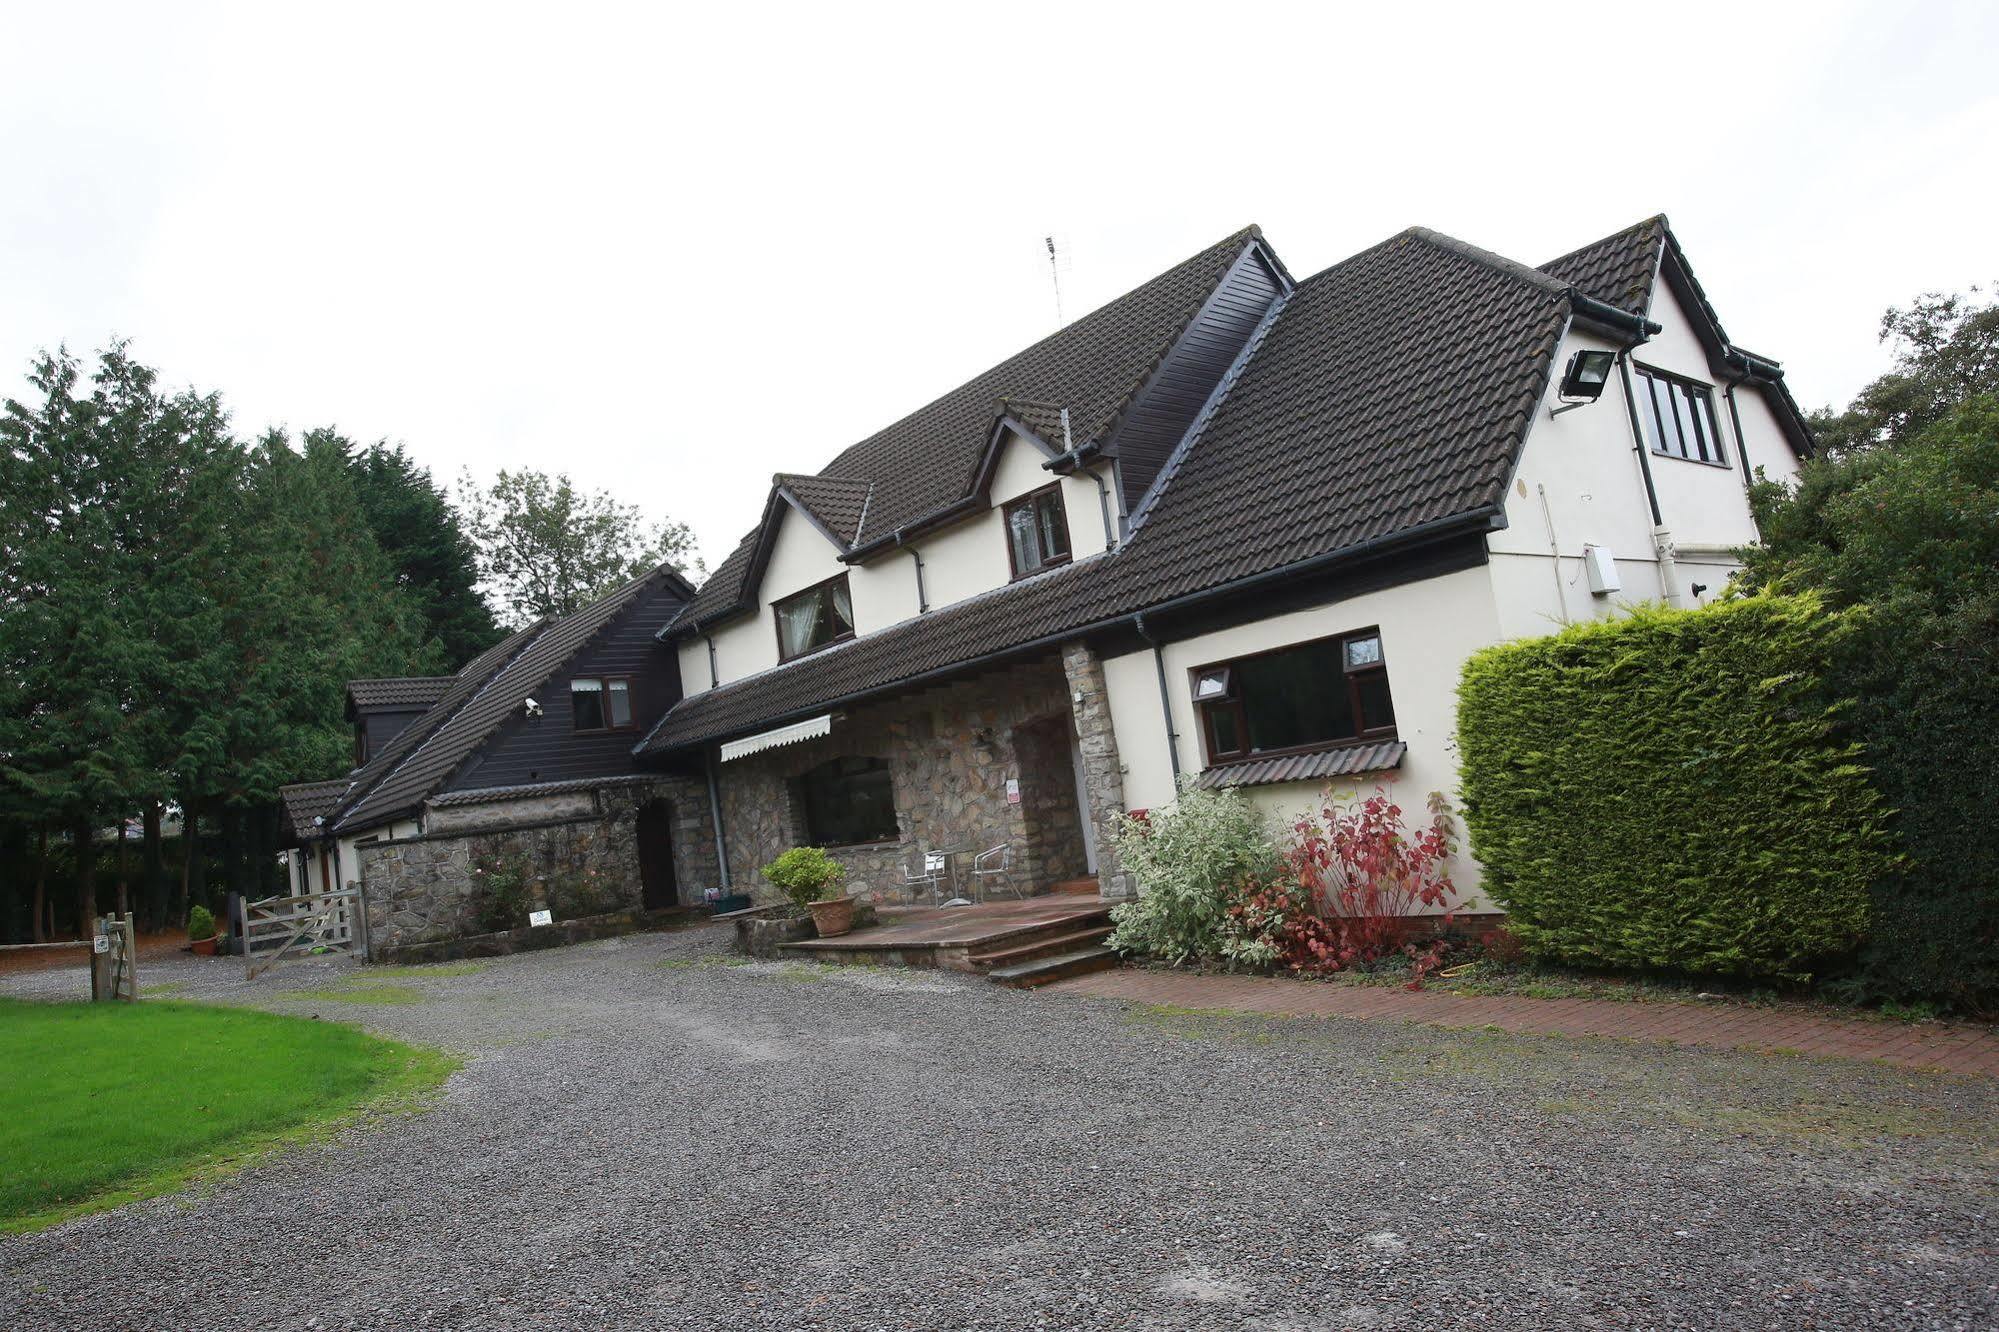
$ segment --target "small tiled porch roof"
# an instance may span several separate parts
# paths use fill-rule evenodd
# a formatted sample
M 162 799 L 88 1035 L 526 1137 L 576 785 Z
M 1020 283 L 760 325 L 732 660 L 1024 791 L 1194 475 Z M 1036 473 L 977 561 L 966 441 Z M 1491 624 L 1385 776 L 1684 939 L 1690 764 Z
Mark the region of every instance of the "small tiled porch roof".
M 1385 772 L 1398 768 L 1407 754 L 1407 743 L 1395 740 L 1355 746 L 1351 745 L 1211 767 L 1197 776 L 1193 785 L 1203 789 L 1224 789 L 1306 781 L 1323 782 L 1333 778 Z

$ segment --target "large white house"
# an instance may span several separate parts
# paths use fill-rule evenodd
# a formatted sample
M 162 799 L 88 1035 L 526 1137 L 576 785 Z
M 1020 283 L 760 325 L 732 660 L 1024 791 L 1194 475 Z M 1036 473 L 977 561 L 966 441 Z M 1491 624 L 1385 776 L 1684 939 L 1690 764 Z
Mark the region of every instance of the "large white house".
M 1394 784 L 1408 805 L 1455 785 L 1454 690 L 1461 663 L 1477 648 L 1648 600 L 1691 606 L 1720 593 L 1755 531 L 1745 494 L 1754 475 L 1792 476 L 1811 441 L 1776 363 L 1732 345 L 1662 216 L 1533 268 L 1417 227 L 1307 278 L 1294 279 L 1257 228 L 1235 234 L 842 452 L 817 474 L 776 476 L 761 522 L 660 634 L 677 652 L 682 694 L 634 750 L 640 762 L 705 784 L 720 840 L 721 875 L 741 892 L 761 888 L 754 869 L 794 843 L 830 846 L 858 888 L 896 896 L 927 853 L 1010 847 L 1013 872 L 1028 890 L 1094 875 L 1107 897 L 1134 889 L 1108 853 L 1107 828 L 1124 811 L 1165 805 L 1181 780 L 1243 788 L 1274 809 L 1302 806 L 1334 779 Z

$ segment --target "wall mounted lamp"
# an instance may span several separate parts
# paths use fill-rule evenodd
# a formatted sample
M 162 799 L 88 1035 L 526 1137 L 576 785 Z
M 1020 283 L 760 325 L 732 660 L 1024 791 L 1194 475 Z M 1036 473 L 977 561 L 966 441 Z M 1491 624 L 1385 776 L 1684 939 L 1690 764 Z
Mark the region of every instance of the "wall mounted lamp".
M 1600 398 L 1608 383 L 1615 364 L 1615 353 L 1603 350 L 1579 350 L 1570 358 L 1558 391 L 1564 403 L 1550 409 L 1551 417 L 1595 401 Z

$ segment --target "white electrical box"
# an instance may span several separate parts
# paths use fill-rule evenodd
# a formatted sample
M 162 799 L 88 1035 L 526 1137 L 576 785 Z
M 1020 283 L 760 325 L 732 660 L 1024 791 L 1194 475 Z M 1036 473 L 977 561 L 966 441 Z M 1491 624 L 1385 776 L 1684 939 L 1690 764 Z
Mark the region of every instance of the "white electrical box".
M 1595 545 L 1586 545 L 1582 554 L 1590 591 L 1595 595 L 1607 595 L 1621 590 L 1621 581 L 1612 552 L 1607 548 Z

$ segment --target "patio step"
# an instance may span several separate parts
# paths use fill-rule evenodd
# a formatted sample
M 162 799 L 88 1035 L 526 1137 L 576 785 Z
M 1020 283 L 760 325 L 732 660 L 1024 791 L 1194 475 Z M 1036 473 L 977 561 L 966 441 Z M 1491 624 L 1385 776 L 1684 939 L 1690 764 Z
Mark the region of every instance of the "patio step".
M 1115 968 L 1119 963 L 1119 955 L 1111 948 L 1099 945 L 1058 954 L 992 970 L 986 973 L 993 982 L 1015 988 L 1032 988 L 1066 978 Z
M 982 970 L 1007 967 L 1053 955 L 1071 952 L 1101 944 L 1109 937 L 1113 927 L 1099 922 L 1082 929 L 1018 941 L 1008 941 L 1005 946 L 972 953 L 967 960 L 974 966 Z
M 1052 894 L 1063 894 L 1096 896 L 1100 894 L 1099 880 L 1094 877 L 1085 877 L 1056 882 L 1047 890 Z

